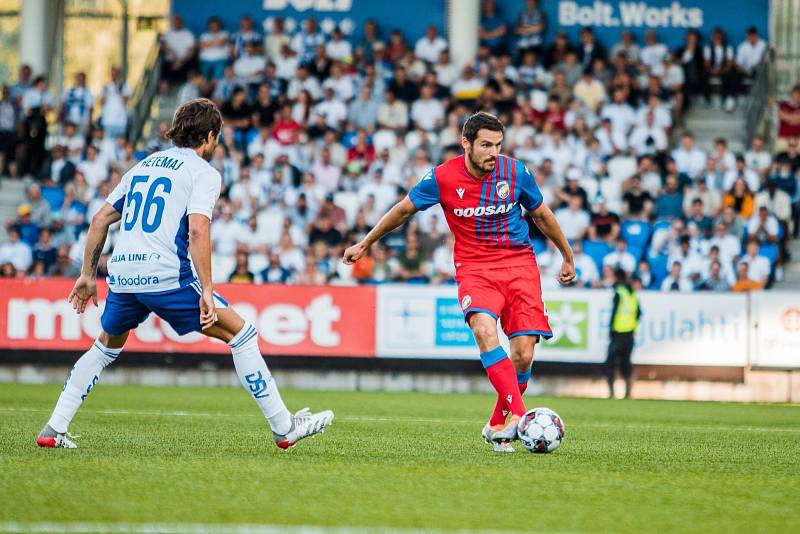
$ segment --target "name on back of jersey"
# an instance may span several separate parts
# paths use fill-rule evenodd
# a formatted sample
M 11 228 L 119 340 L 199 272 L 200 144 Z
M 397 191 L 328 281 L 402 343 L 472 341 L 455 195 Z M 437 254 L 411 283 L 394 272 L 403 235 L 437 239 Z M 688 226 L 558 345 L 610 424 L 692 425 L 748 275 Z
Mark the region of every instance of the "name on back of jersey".
M 139 165 L 143 167 L 156 167 L 167 168 L 173 170 L 178 170 L 184 165 L 184 161 L 179 159 L 167 156 L 154 156 L 144 159 Z

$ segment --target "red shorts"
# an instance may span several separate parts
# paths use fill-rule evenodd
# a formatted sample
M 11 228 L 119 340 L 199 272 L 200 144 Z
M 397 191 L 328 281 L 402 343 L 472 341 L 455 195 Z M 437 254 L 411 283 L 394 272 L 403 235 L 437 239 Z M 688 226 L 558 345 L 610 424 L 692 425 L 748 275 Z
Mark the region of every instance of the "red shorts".
M 508 267 L 461 269 L 456 275 L 459 291 L 459 301 L 466 321 L 471 313 L 482 312 L 500 320 L 503 330 L 509 338 L 521 335 L 538 335 L 547 339 L 553 336 L 542 298 L 540 273 L 536 264 Z

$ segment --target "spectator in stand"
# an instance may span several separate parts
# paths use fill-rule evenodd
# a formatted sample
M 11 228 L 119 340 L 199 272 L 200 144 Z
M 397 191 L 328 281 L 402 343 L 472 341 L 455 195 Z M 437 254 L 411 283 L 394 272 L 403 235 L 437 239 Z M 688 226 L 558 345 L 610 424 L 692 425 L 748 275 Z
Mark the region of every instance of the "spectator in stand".
M 737 265 L 737 280 L 732 289 L 733 292 L 741 292 L 758 291 L 764 289 L 765 284 L 758 281 L 754 280 L 749 277 L 750 267 L 746 261 L 740 261 Z
M 212 17 L 208 20 L 207 27 L 207 31 L 200 36 L 199 43 L 199 51 L 198 55 L 200 71 L 204 78 L 210 80 L 216 80 L 222 78 L 224 74 L 224 68 L 228 64 L 230 52 L 229 46 L 230 40 L 228 32 L 223 29 L 221 20 L 217 17 Z
M 7 241 L 0 245 L 0 265 L 11 263 L 16 271 L 25 272 L 30 268 L 33 262 L 32 247 L 21 239 L 20 232 L 15 226 L 7 227 Z
M 753 136 L 750 149 L 744 155 L 745 162 L 747 167 L 756 171 L 762 180 L 766 178 L 770 170 L 772 162 L 772 156 L 765 148 L 765 141 L 763 135 L 757 134 Z
M 641 54 L 640 47 L 636 43 L 635 36 L 630 30 L 626 30 L 621 33 L 621 38 L 620 42 L 613 45 L 610 51 L 609 58 L 616 58 L 622 54 L 629 62 L 634 63 L 638 62 Z
M 706 82 L 705 77 L 705 66 L 703 54 L 700 44 L 700 36 L 697 30 L 692 29 L 686 32 L 684 45 L 677 50 L 675 56 L 683 70 L 684 76 L 684 83 L 683 87 L 685 104 L 685 108 L 688 108 L 691 103 L 693 97 L 702 94 L 704 91 Z
M 576 240 L 583 239 L 587 232 L 590 224 L 590 218 L 587 212 L 583 208 L 583 199 L 579 196 L 570 196 L 567 206 L 556 210 L 555 214 L 567 239 L 571 240 Z
M 690 210 L 685 213 L 687 226 L 691 225 L 695 225 L 703 236 L 707 238 L 711 236 L 713 228 L 713 219 L 706 214 L 702 198 L 695 197 L 692 201 Z M 684 200 L 684 207 L 686 203 Z
M 699 282 L 705 267 L 704 262 L 701 256 L 692 246 L 692 241 L 689 235 L 682 235 L 679 240 L 678 248 L 670 252 L 666 265 L 671 266 L 675 263 L 681 264 L 681 275 L 691 281 L 692 286 Z
M 413 125 L 424 130 L 429 131 L 440 128 L 444 124 L 445 114 L 445 109 L 441 101 L 434 98 L 434 88 L 429 85 L 422 86 L 420 99 L 416 100 L 411 106 L 410 115 Z
M 638 174 L 634 174 L 631 178 L 623 195 L 623 218 L 644 220 L 648 220 L 653 210 L 654 204 L 653 198 L 650 193 L 642 189 L 641 178 Z
M 640 56 L 640 61 L 648 70 L 650 74 L 660 76 L 663 72 L 663 62 L 669 51 L 666 45 L 658 41 L 658 37 L 655 31 L 651 29 L 646 32 L 645 39 L 645 46 L 641 49 Z
M 163 57 L 162 77 L 170 83 L 179 84 L 184 82 L 194 60 L 196 49 L 196 40 L 192 32 L 184 27 L 182 18 L 178 15 L 172 15 L 170 29 L 162 35 L 160 45 Z
M 75 125 L 80 133 L 85 136 L 88 132 L 91 121 L 93 111 L 94 101 L 90 91 L 86 85 L 86 76 L 84 72 L 78 72 L 75 76 L 75 86 L 65 90 L 62 96 L 62 103 L 59 112 L 59 123 L 71 123 Z
M 180 88 L 177 95 L 177 100 L 180 105 L 192 100 L 200 97 L 204 89 L 206 82 L 202 74 L 198 71 L 192 71 L 188 74 L 188 78 L 186 81 Z M 226 72 L 230 69 L 232 73 L 232 68 L 226 66 Z M 225 90 L 224 86 L 221 90 Z M 221 86 L 224 84 L 218 84 Z
M 590 69 L 597 59 L 606 59 L 606 51 L 602 44 L 598 42 L 594 33 L 591 27 L 585 26 L 580 30 L 580 45 L 578 49 L 578 57 L 582 70 Z
M 739 179 L 743 179 L 751 191 L 758 191 L 761 186 L 760 176 L 752 169 L 747 166 L 745 158 L 741 155 L 735 156 L 735 167 L 726 173 L 723 184 L 723 189 L 727 190 L 731 188 L 735 181 Z
M 689 177 L 693 179 L 702 175 L 705 170 L 707 156 L 703 151 L 695 146 L 694 135 L 690 132 L 685 132 L 681 138 L 681 146 L 673 150 L 671 154 L 678 168 L 679 172 L 684 173 Z
M 761 284 L 762 288 L 766 285 L 771 273 L 771 266 L 768 258 L 760 254 L 760 243 L 757 236 L 752 235 L 748 237 L 745 253 L 738 261 L 747 264 L 747 278 Z
M 301 30 L 295 34 L 291 41 L 291 47 L 298 57 L 300 64 L 312 62 L 317 46 L 325 46 L 325 35 L 319 30 L 317 22 L 314 17 L 308 17 L 303 21 Z
M 601 106 L 607 99 L 607 95 L 604 84 L 594 77 L 591 69 L 585 69 L 579 81 L 574 85 L 574 96 L 587 108 L 593 112 L 597 112 Z
M 698 290 L 703 291 L 726 292 L 730 290 L 731 286 L 722 273 L 722 263 L 718 260 L 713 260 L 710 264 L 709 273 L 697 287 Z
M 655 209 L 655 218 L 660 219 L 669 220 L 683 217 L 683 192 L 679 185 L 678 177 L 674 174 L 668 174 L 665 179 L 665 186 L 661 193 L 656 200 Z
M 543 48 L 544 40 L 544 36 L 546 29 L 546 17 L 540 8 L 538 0 L 525 0 L 525 9 L 519 12 L 516 23 L 515 32 L 517 39 L 516 45 L 518 52 L 523 53 L 527 51 L 532 51 L 539 55 Z
M 342 233 L 337 228 L 333 227 L 330 215 L 321 211 L 309 235 L 309 243 L 312 244 L 318 241 L 324 242 L 328 247 L 332 247 L 341 243 L 343 239 Z
M 723 198 L 723 207 L 732 207 L 734 211 L 741 219 L 745 220 L 752 216 L 754 209 L 754 197 L 744 178 L 740 177 L 735 179 L 733 184 Z
M 671 265 L 668 276 L 662 281 L 661 287 L 661 291 L 666 292 L 670 292 L 674 291 L 681 292 L 692 292 L 692 284 L 688 279 L 682 276 L 681 269 L 681 263 L 676 261 Z
M 236 78 L 247 87 L 248 99 L 253 100 L 258 90 L 262 80 L 266 72 L 267 62 L 266 58 L 259 50 L 260 37 L 258 41 L 247 41 L 244 45 L 244 50 L 238 55 L 233 64 L 233 72 Z
M 623 237 L 620 236 L 616 238 L 615 250 L 607 254 L 603 259 L 603 266 L 610 266 L 614 269 L 622 269 L 630 276 L 634 271 L 637 264 L 637 260 L 627 249 L 627 243 Z
M 0 97 L 0 175 L 13 174 L 12 171 L 16 172 L 14 161 L 14 157 L 17 143 L 18 123 L 18 116 L 17 107 L 14 102 L 11 95 L 11 88 L 7 85 L 3 85 Z
M 260 274 L 260 279 L 262 283 L 271 284 L 284 284 L 291 283 L 292 275 L 291 271 L 285 267 L 281 265 L 281 256 L 276 252 L 274 252 L 269 255 L 269 264 Z
M 592 213 L 590 225 L 588 229 L 588 238 L 592 240 L 601 240 L 610 243 L 616 240 L 620 232 L 620 217 L 615 213 L 609 211 L 604 197 L 598 196 L 595 200 L 596 211 Z
M 778 219 L 770 213 L 769 209 L 765 205 L 761 205 L 758 209 L 757 213 L 751 217 L 747 223 L 748 236 L 754 236 L 761 243 L 776 243 L 778 239 L 779 229 L 780 225 Z
M 425 36 L 421 37 L 416 43 L 414 49 L 415 56 L 424 61 L 430 64 L 436 63 L 441 52 L 448 48 L 447 41 L 438 35 L 438 30 L 435 25 L 431 25 L 426 28 Z
M 273 17 L 270 30 L 266 33 L 264 41 L 264 51 L 269 60 L 273 61 L 278 58 L 283 47 L 290 45 L 291 37 L 286 33 L 283 17 Z
M 796 141 L 800 136 L 800 84 L 793 87 L 790 93 L 790 98 L 780 102 L 778 116 L 779 120 L 778 137 L 784 144 L 791 140 Z
M 453 252 L 455 240 L 452 234 L 448 233 L 445 238 L 444 244 L 438 246 L 433 252 L 432 261 L 433 279 L 438 283 L 453 283 L 455 280 L 455 269 Z
M 736 51 L 735 66 L 742 79 L 751 82 L 755 76 L 757 68 L 762 62 L 768 47 L 767 43 L 759 36 L 757 28 L 754 25 L 748 28 L 745 40 L 739 44 Z
M 102 89 L 100 100 L 101 110 L 101 123 L 106 136 L 110 139 L 114 140 L 120 137 L 126 137 L 127 133 L 128 119 L 127 104 L 131 95 L 131 91 L 125 80 L 121 79 L 120 70 L 116 67 L 112 67 L 110 75 L 111 79 Z
M 239 284 L 251 284 L 255 282 L 255 276 L 249 269 L 249 254 L 243 250 L 239 250 L 236 254 L 236 262 L 234 270 L 228 277 L 228 282 Z
M 31 87 L 25 90 L 21 98 L 22 118 L 22 139 L 23 157 L 18 169 L 19 175 L 24 176 L 39 170 L 46 156 L 45 144 L 48 126 L 46 117 L 52 108 L 52 98 L 47 89 L 48 82 L 46 77 L 38 76 Z
M 249 46 L 253 46 L 256 50 L 261 51 L 263 39 L 261 34 L 255 30 L 254 21 L 250 15 L 245 15 L 240 18 L 239 26 L 239 30 L 231 36 L 230 45 L 230 56 L 234 61 L 245 54 Z
M 482 14 L 479 31 L 480 44 L 489 48 L 493 54 L 499 54 L 507 52 L 506 38 L 508 33 L 508 27 L 506 22 L 497 12 L 494 0 L 483 0 L 482 5 Z
M 708 242 L 709 251 L 712 248 L 717 248 L 720 259 L 724 264 L 729 265 L 733 262 L 733 260 L 741 254 L 741 242 L 735 235 L 729 234 L 726 225 L 720 221 L 715 223 L 715 231 L 714 235 Z
M 43 270 L 42 274 L 49 270 L 55 263 L 57 255 L 57 251 L 53 244 L 52 237 L 49 228 L 42 228 L 39 234 L 39 239 L 33 248 L 32 256 L 34 264 L 38 262 L 42 263 Z
M 734 64 L 734 50 L 728 43 L 724 31 L 718 27 L 713 30 L 710 43 L 705 46 L 703 53 L 706 76 L 705 95 L 707 102 L 711 105 L 711 96 L 712 86 L 719 85 L 726 110 L 733 111 L 736 106 L 735 96 L 739 93 L 739 85 L 737 73 Z M 715 106 L 719 108 L 719 102 L 715 102 Z
M 792 216 L 792 199 L 788 193 L 778 188 L 778 184 L 773 181 L 769 180 L 764 185 L 763 189 L 755 197 L 755 204 L 758 209 L 766 208 L 771 217 L 773 215 L 781 227 L 784 237 L 783 244 L 788 234 L 789 226 Z
M 76 168 L 74 164 L 66 158 L 66 151 L 63 145 L 55 145 L 52 149 L 49 158 L 45 161 L 40 170 L 38 176 L 39 180 L 44 184 L 51 185 L 58 185 L 63 186 L 74 179 Z

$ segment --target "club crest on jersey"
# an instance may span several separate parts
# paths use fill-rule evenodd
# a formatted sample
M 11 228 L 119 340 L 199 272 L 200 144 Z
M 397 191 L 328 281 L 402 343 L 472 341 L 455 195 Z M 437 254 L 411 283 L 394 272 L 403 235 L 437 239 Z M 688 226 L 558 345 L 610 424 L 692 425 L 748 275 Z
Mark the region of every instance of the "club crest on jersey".
M 465 295 L 462 300 L 461 303 L 462 310 L 466 311 L 470 306 L 472 302 L 471 300 L 471 296 L 469 295 Z
M 510 192 L 508 182 L 506 181 L 499 181 L 496 186 L 496 191 L 499 198 L 504 200 L 508 197 Z
M 461 200 L 462 199 L 465 192 L 465 189 L 463 188 L 458 188 L 457 187 L 456 192 Z

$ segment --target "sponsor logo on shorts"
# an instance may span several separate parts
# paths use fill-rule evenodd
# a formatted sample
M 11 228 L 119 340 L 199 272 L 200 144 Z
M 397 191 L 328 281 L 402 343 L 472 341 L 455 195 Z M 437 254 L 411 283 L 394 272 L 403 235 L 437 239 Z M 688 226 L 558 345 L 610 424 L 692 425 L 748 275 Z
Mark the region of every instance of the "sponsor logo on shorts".
M 114 285 L 120 287 L 140 287 L 154 285 L 160 284 L 158 276 L 146 276 L 138 275 L 130 277 L 118 276 L 111 274 L 107 278 L 107 283 L 110 285 Z
M 498 215 L 508 213 L 513 208 L 514 203 L 509 204 L 504 204 L 497 206 L 492 205 L 488 206 L 484 206 L 464 208 L 454 208 L 453 211 L 454 215 L 461 217 L 470 217 L 488 215 Z
M 509 191 L 509 186 L 507 181 L 501 181 L 496 184 L 496 191 L 500 199 L 505 200 L 509 195 L 510 189 Z
M 461 303 L 462 310 L 467 310 L 470 306 L 472 302 L 471 297 L 470 295 L 465 295 L 462 300 Z

